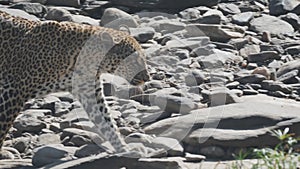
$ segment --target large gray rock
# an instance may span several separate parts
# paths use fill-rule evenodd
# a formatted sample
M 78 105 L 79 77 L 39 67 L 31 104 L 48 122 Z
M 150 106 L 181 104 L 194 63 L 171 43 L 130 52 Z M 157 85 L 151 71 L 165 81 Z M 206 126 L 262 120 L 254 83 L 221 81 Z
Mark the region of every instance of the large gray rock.
M 150 145 L 150 147 L 155 148 L 159 148 L 163 149 L 167 152 L 169 156 L 183 156 L 184 152 L 184 150 L 182 146 L 178 140 L 172 138 L 162 137 L 157 137 L 153 139 Z
M 262 88 L 268 90 L 268 91 L 272 91 L 277 92 L 275 91 L 280 91 L 286 94 L 291 94 L 292 90 L 291 86 L 286 85 L 281 82 L 275 82 L 271 80 L 266 80 L 261 83 Z
M 232 20 L 234 24 L 235 23 L 239 25 L 247 25 L 249 22 L 254 16 L 254 12 L 242 12 L 244 13 L 239 13 L 232 16 Z
M 248 59 L 249 62 L 263 62 L 261 63 L 268 61 L 278 60 L 282 57 L 277 53 L 279 52 L 273 51 L 264 51 L 262 52 L 248 55 L 247 59 Z
M 72 142 L 72 138 L 79 136 L 83 137 L 84 138 L 88 139 L 89 140 L 84 142 L 90 143 L 92 142 L 97 143 L 99 144 L 103 142 L 103 139 L 96 133 L 92 132 L 79 129 L 73 128 L 66 128 L 68 129 L 64 129 L 62 134 L 61 135 L 61 140 L 62 140 L 67 137 L 70 138 L 70 142 Z M 76 146 L 81 146 L 80 144 L 78 145 L 77 143 L 77 145 L 73 142 Z
M 293 70 L 297 70 L 300 71 L 300 61 L 298 60 L 293 60 L 295 61 L 288 62 L 283 65 L 282 66 L 277 72 L 277 75 L 278 77 Z M 298 74 L 299 76 L 300 74 L 300 73 Z
M 206 79 L 205 74 L 199 70 L 193 70 L 189 72 L 185 77 L 185 82 L 187 86 L 197 86 L 203 83 L 204 83 L 204 82 Z
M 27 151 L 30 145 L 30 142 L 34 140 L 29 137 L 17 137 L 17 138 L 13 140 L 12 144 L 13 148 L 14 148 L 20 153 L 25 153 L 26 149 Z
M 243 60 L 241 56 L 236 55 L 230 52 L 220 50 L 216 49 L 213 50 L 214 53 L 210 55 L 206 56 L 201 56 L 201 54 L 198 58 L 197 56 L 197 60 L 202 67 L 205 68 L 210 69 L 223 67 L 226 63 L 238 63 L 242 61 Z
M 143 27 L 141 28 L 131 28 L 129 29 L 130 33 L 131 37 L 132 36 L 140 42 L 142 43 L 147 42 L 147 41 L 152 39 L 155 34 L 155 32 L 154 28 L 150 27 Z
M 237 81 L 242 84 L 259 84 L 264 80 L 266 80 L 266 77 L 264 75 L 258 74 L 252 74 L 250 75 L 246 75 L 239 77 L 236 78 L 236 82 Z
M 209 38 L 205 36 L 201 37 L 195 37 L 183 39 L 177 39 L 171 40 L 166 43 L 166 46 L 169 48 L 178 48 L 187 49 L 191 50 L 196 48 L 205 46 L 209 44 L 210 42 Z
M 79 158 L 86 157 L 93 155 L 96 155 L 104 152 L 107 151 L 98 145 L 94 144 L 87 144 L 82 146 L 77 150 L 76 151 L 74 155 Z
M 228 20 L 223 14 L 221 11 L 215 9 L 211 9 L 207 8 L 210 9 L 203 14 L 203 15 L 193 19 L 193 17 L 190 17 L 191 19 L 186 20 L 190 23 L 207 24 L 220 24 L 222 20 L 223 21 L 227 21 Z M 191 9 L 195 9 L 193 8 L 188 8 Z M 197 11 L 199 11 L 198 9 Z
M 45 19 L 49 20 L 62 21 L 71 21 L 72 19 L 72 14 L 68 11 L 66 9 L 62 9 L 58 7 L 48 7 L 49 11 L 47 13 L 45 17 Z
M 162 56 L 153 57 L 148 60 L 155 63 L 156 63 L 162 67 L 160 68 L 163 68 L 167 70 L 171 70 L 175 68 L 175 67 L 179 61 L 179 59 L 173 56 L 166 55 L 162 55 Z
M 293 55 L 299 55 L 300 53 L 300 45 L 296 45 L 298 46 L 293 46 L 286 48 L 287 53 Z
M 185 9 L 189 7 L 200 6 L 212 6 L 217 5 L 220 0 L 196 0 L 198 1 L 192 0 L 188 0 L 184 1 L 180 0 L 160 0 L 154 1 L 134 0 L 129 0 L 125 1 L 121 0 L 110 0 L 111 3 L 115 5 L 120 5 L 129 7 L 145 9 L 146 8 L 151 9 L 155 9 L 155 10 L 159 9 L 163 9 L 174 10 L 179 11 Z
M 45 166 L 45 168 L 58 168 L 56 169 L 65 168 L 79 168 L 98 169 L 100 165 L 105 167 L 103 168 L 112 169 L 117 169 L 127 167 L 125 168 L 134 169 L 141 169 L 139 168 L 148 169 L 154 169 L 152 168 L 159 169 L 187 169 L 187 168 L 183 163 L 182 159 L 180 158 L 166 158 L 162 159 L 158 158 L 142 158 L 140 159 L 136 158 L 117 156 L 119 155 L 113 156 L 109 156 L 105 154 L 100 154 L 100 155 L 82 158 L 65 162 L 58 163 Z
M 55 145 L 43 146 L 38 148 L 34 150 L 34 155 L 32 159 L 32 164 L 36 167 L 40 167 L 49 164 L 53 163 L 58 162 L 61 160 L 68 160 L 72 159 L 71 155 L 76 151 L 76 148 L 70 147 L 64 147 L 63 145 L 57 144 L 59 145 Z
M 15 120 L 14 126 L 17 130 L 17 133 L 29 132 L 32 133 L 37 133 L 41 132 L 42 129 L 46 128 L 46 123 L 41 120 L 37 119 L 34 115 L 30 114 L 24 114 L 20 116 Z
M 293 70 L 278 77 L 277 80 L 286 84 L 300 83 L 300 78 L 298 76 L 299 71 L 296 69 L 297 70 Z
M 47 12 L 47 8 L 43 5 L 42 5 L 39 3 L 31 3 L 25 2 L 22 2 L 15 4 L 9 7 L 15 9 L 20 9 L 30 14 L 32 14 L 39 17 L 43 17 L 46 13 Z
M 282 34 L 290 34 L 294 33 L 294 28 L 288 23 L 276 17 L 263 14 L 261 17 L 255 18 L 250 22 L 250 29 L 256 32 L 268 32 L 275 35 Z
M 104 12 L 102 17 L 101 20 L 101 26 L 112 28 L 119 30 L 123 26 L 131 27 L 136 28 L 138 25 L 137 21 L 129 14 L 119 9 L 115 8 L 107 8 Z
M 201 93 L 203 97 L 203 102 L 208 102 L 208 104 L 210 107 L 223 105 L 228 104 L 230 104 L 240 102 L 240 100 L 235 93 L 231 91 L 226 88 L 219 87 L 221 88 L 217 88 L 209 90 L 203 90 Z
M 60 123 L 60 129 L 63 129 L 68 128 L 74 123 L 78 122 L 82 122 L 89 121 L 89 118 L 86 112 L 83 108 L 77 108 L 73 109 L 68 113 L 61 116 L 63 119 Z
M 0 160 L 0 168 L 5 169 L 19 168 L 30 169 L 34 169 L 34 167 L 32 167 L 32 164 L 31 159 L 15 159 L 13 160 Z
M 15 9 L 5 8 L 0 7 L 0 10 L 6 12 L 11 15 L 14 16 L 15 16 L 23 18 L 30 20 L 36 21 L 40 21 L 39 20 L 36 16 L 28 14 L 28 13 L 24 11 L 19 9 Z
M 296 7 L 300 5 L 300 2 L 297 0 L 270 0 L 269 6 L 270 14 L 273 15 L 277 16 L 280 15 L 285 14 L 289 12 L 294 10 Z
M 158 32 L 164 34 L 173 33 L 177 31 L 179 31 L 185 29 L 186 24 L 183 23 L 176 20 L 164 19 L 160 19 L 162 20 L 152 20 L 148 23 L 144 25 L 151 27 L 152 27 Z
M 258 95 L 254 96 L 245 96 L 243 102 L 221 106 L 214 107 L 207 109 L 201 109 L 193 111 L 189 114 L 184 116 L 165 119 L 150 125 L 145 128 L 145 132 L 149 134 L 155 134 L 159 136 L 171 137 L 180 140 L 184 140 L 184 143 L 191 146 L 196 152 L 198 146 L 212 146 L 237 147 L 260 146 L 272 146 L 277 143 L 277 139 L 270 136 L 267 129 L 271 130 L 274 129 L 289 127 L 291 133 L 300 134 L 298 129 L 300 126 L 300 116 L 298 112 L 300 107 L 300 105 L 295 101 L 271 97 L 263 95 Z
M 298 15 L 293 13 L 289 13 L 281 17 L 281 19 L 287 22 L 292 25 L 295 30 L 299 30 L 300 28 L 300 19 Z
M 100 26 L 100 21 L 87 16 L 77 15 L 71 15 L 71 21 L 74 22 L 81 24 L 85 24 L 97 26 Z
M 46 3 L 47 5 L 58 6 L 66 6 L 77 7 L 77 8 L 81 6 L 81 2 L 85 2 L 84 1 L 78 0 L 62 0 L 64 1 L 60 0 L 47 0 Z
M 246 30 L 242 27 L 238 26 L 220 25 L 206 24 L 190 24 L 186 26 L 187 36 L 202 36 L 204 35 L 209 37 L 212 41 L 225 42 L 226 42 L 233 38 L 240 38 L 244 37 L 245 31 Z
M 197 108 L 196 104 L 190 99 L 185 97 L 181 97 L 170 95 L 168 95 L 160 94 L 156 96 L 153 102 L 153 104 L 159 107 L 166 112 L 173 113 L 187 114 L 188 113 L 193 110 Z
M 241 11 L 238 6 L 232 3 L 220 3 L 218 6 L 221 11 L 226 15 L 231 14 L 236 14 L 241 13 Z

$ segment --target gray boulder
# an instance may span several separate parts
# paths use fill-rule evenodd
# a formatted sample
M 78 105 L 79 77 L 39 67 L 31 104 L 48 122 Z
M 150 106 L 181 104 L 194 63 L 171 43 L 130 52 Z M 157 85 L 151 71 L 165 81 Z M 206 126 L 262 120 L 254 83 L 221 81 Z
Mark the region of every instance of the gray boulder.
M 62 0 L 64 1 L 60 0 L 47 0 L 46 3 L 47 5 L 60 6 L 66 6 L 75 7 L 77 8 L 81 6 L 81 2 L 85 2 L 84 1 L 78 0 Z
M 295 30 L 300 30 L 300 19 L 298 15 L 293 13 L 289 13 L 287 14 L 282 16 L 281 19 L 287 22 L 292 25 Z
M 15 9 L 20 9 L 28 13 L 39 17 L 43 17 L 46 14 L 47 10 L 46 6 L 42 5 L 39 3 L 33 3 L 23 2 L 19 2 L 21 3 L 17 3 L 9 7 Z
M 129 14 L 119 9 L 115 8 L 107 8 L 104 12 L 102 17 L 101 20 L 101 26 L 112 28 L 119 30 L 120 30 L 121 27 L 124 26 L 136 28 L 138 25 L 137 21 Z
M 247 25 L 254 16 L 254 13 L 252 12 L 242 12 L 244 13 L 239 13 L 232 16 L 232 20 L 234 24 L 235 23 L 239 25 Z
M 123 157 L 119 155 L 111 156 L 109 156 L 105 154 L 100 154 L 100 155 L 82 158 L 54 164 L 50 164 L 50 165 L 44 167 L 46 168 L 79 168 L 98 169 L 98 168 L 103 166 L 104 168 L 111 169 L 117 169 L 127 167 L 125 168 L 140 169 L 140 168 L 147 169 L 154 169 L 152 168 L 159 169 L 187 169 L 183 163 L 182 159 L 178 158 L 166 158 L 162 159 L 158 158 L 140 158 L 142 159 L 127 157 Z
M 299 134 L 300 120 L 298 111 L 299 111 L 300 106 L 296 101 L 277 98 L 261 95 L 257 95 L 253 96 L 245 96 L 243 102 L 234 104 L 212 107 L 209 109 L 200 109 L 192 111 L 190 114 L 184 116 L 165 119 L 150 125 L 145 128 L 145 132 L 149 134 L 155 134 L 161 136 L 174 138 L 178 140 L 183 140 L 186 150 L 187 150 L 193 153 L 200 153 L 201 148 L 209 146 L 219 146 L 224 148 L 233 147 L 251 147 L 272 146 L 276 145 L 278 140 L 270 135 L 268 131 L 274 129 L 289 127 L 291 133 Z
M 294 33 L 294 28 L 288 23 L 276 17 L 263 14 L 263 15 L 257 18 L 254 18 L 250 23 L 250 29 L 256 32 L 268 32 L 274 35 L 283 34 L 290 34 Z
M 0 7 L 0 11 L 2 11 L 6 12 L 11 15 L 14 16 L 23 18 L 34 21 L 39 21 L 39 20 L 36 16 L 28 14 L 28 13 L 22 10 L 18 9 L 4 8 Z
M 154 1 L 134 0 L 126 0 L 128 1 L 120 0 L 110 0 L 111 3 L 115 5 L 127 6 L 128 7 L 145 9 L 163 9 L 174 10 L 179 11 L 185 9 L 189 7 L 202 6 L 209 6 L 209 7 L 217 5 L 220 0 L 196 0 L 198 1 L 192 0 L 184 0 L 186 1 L 178 0 L 158 0 Z
M 285 14 L 289 12 L 294 10 L 297 6 L 300 6 L 300 2 L 297 0 L 270 0 L 269 6 L 270 14 L 273 15 L 277 16 L 280 15 Z
M 298 60 L 293 60 L 295 61 L 288 62 L 283 65 L 282 66 L 279 70 L 278 68 L 277 75 L 278 77 L 284 74 L 293 71 L 291 70 L 296 70 L 300 71 L 300 61 Z M 299 73 L 298 76 L 300 75 Z
M 43 146 L 38 148 L 34 150 L 34 155 L 32 159 L 32 164 L 36 167 L 40 167 L 49 164 L 53 163 L 58 162 L 61 160 L 66 160 L 71 159 L 71 155 L 75 153 L 76 148 L 68 147 L 64 147 L 63 145 L 57 144 L 59 145 L 55 145 Z
M 209 37 L 212 41 L 225 42 L 226 42 L 233 38 L 240 38 L 244 37 L 245 31 L 246 30 L 242 27 L 238 26 L 222 25 L 206 24 L 190 24 L 186 26 L 187 35 L 199 34 L 197 35 L 199 36 L 204 35 Z
M 49 20 L 62 21 L 71 21 L 72 15 L 70 12 L 65 9 L 63 9 L 56 7 L 50 7 L 48 8 L 49 10 L 47 14 L 46 13 L 45 19 Z

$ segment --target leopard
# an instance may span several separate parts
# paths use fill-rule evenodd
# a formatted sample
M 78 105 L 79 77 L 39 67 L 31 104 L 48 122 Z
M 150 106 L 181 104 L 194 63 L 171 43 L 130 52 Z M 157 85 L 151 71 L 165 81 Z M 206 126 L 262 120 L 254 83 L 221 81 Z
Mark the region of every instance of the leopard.
M 110 110 L 104 95 L 103 83 L 100 78 L 102 74 L 109 73 L 122 77 L 127 80 L 129 84 L 137 86 L 149 81 L 150 77 L 147 66 L 145 53 L 139 43 L 127 32 L 117 30 L 103 27 L 65 21 L 61 22 L 55 21 L 34 21 L 12 15 L 0 10 L 0 150 L 0 156 L 4 153 L 3 144 L 9 130 L 13 125 L 14 121 L 23 109 L 24 105 L 28 100 L 41 97 L 54 92 L 67 91 L 72 93 L 76 99 L 80 102 L 87 113 L 89 118 L 95 125 L 103 136 L 112 146 L 116 153 L 126 152 L 130 151 L 119 131 L 110 113 Z

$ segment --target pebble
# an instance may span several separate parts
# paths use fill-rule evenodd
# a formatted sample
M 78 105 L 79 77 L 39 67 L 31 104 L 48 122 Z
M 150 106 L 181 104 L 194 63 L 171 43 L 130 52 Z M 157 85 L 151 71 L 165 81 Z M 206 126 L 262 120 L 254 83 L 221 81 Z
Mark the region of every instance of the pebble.
M 189 162 L 200 162 L 206 159 L 206 157 L 202 155 L 187 153 L 185 153 L 185 156 L 186 160 L 184 161 Z
M 239 25 L 245 25 L 249 24 L 249 21 L 254 17 L 254 13 L 252 12 L 245 12 L 243 13 L 238 13 L 232 16 L 232 22 Z
M 265 67 L 258 67 L 253 70 L 252 74 L 258 74 L 262 75 L 266 77 L 266 79 L 270 79 L 271 74 L 269 69 Z
M 40 134 L 42 135 L 38 136 L 37 141 L 37 145 L 42 146 L 52 144 L 60 144 L 61 141 L 59 136 L 58 134 L 48 133 L 46 134 Z

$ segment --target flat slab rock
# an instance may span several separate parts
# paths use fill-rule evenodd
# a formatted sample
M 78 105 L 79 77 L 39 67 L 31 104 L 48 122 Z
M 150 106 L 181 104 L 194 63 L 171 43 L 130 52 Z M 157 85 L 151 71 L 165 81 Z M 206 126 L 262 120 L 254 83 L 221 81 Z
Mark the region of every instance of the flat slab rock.
M 25 159 L 19 160 L 16 159 L 12 160 L 0 160 L 0 168 L 3 169 L 20 169 L 18 168 L 27 169 L 34 169 L 34 167 L 32 167 L 31 160 L 32 159 Z
M 300 113 L 299 115 L 300 104 L 296 101 L 270 97 L 263 95 L 257 95 L 255 96 L 248 96 L 242 97 L 243 101 L 239 103 L 231 104 L 227 105 L 195 110 L 190 114 L 162 120 L 146 127 L 144 131 L 148 134 L 153 134 L 160 136 L 175 138 L 179 140 L 184 140 L 185 143 L 195 146 L 204 145 L 214 145 L 238 147 L 251 146 L 275 145 L 274 140 L 261 142 L 257 140 L 271 139 L 267 129 L 273 129 L 289 127 L 292 133 L 300 134 L 297 129 L 300 125 Z
M 263 14 L 261 17 L 255 18 L 250 22 L 250 29 L 257 32 L 269 32 L 272 34 L 278 35 L 279 34 L 290 34 L 294 33 L 294 28 L 288 23 L 276 17 Z
M 69 169 L 80 169 L 84 168 L 93 169 L 98 169 L 100 165 L 104 167 L 102 168 L 113 169 L 119 169 L 123 167 L 125 167 L 129 169 L 136 169 L 140 168 L 147 169 L 154 169 L 152 168 L 159 169 L 188 169 L 188 168 L 183 162 L 184 158 L 177 157 L 163 158 L 142 158 L 138 159 L 134 158 L 130 158 L 115 156 L 106 157 L 100 154 L 100 155 L 82 158 L 75 160 L 70 160 L 72 161 L 58 163 L 45 166 L 42 168 L 57 169 L 62 169 L 60 168 Z
M 129 0 L 125 1 L 121 0 L 110 0 L 111 3 L 115 5 L 122 5 L 130 7 L 141 8 L 146 8 L 155 9 L 160 8 L 160 9 L 164 8 L 169 9 L 184 9 L 189 7 L 205 5 L 203 6 L 212 6 L 216 5 L 219 1 L 220 0 L 196 0 L 198 1 L 190 0 L 183 1 L 181 0 L 159 0 L 146 2 L 139 0 Z

